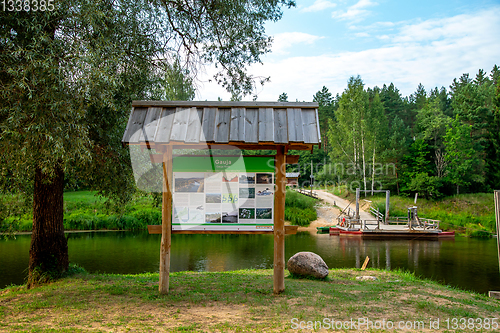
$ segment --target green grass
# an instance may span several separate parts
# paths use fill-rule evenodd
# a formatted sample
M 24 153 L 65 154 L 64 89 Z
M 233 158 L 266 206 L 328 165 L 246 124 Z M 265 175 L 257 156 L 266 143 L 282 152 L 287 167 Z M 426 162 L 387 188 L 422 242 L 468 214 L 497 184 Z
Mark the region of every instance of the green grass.
M 326 280 L 292 278 L 287 275 L 285 282 L 285 291 L 279 295 L 273 295 L 273 270 L 246 270 L 226 272 L 179 272 L 170 274 L 170 292 L 166 295 L 158 295 L 158 274 L 151 273 L 132 275 L 89 274 L 81 271 L 75 275 L 28 291 L 24 286 L 8 287 L 0 291 L 0 331 L 24 330 L 29 331 L 166 331 L 171 332 L 196 331 L 277 332 L 290 331 L 294 318 L 299 322 L 331 320 L 336 321 L 347 321 L 364 317 L 370 320 L 400 321 L 424 321 L 425 325 L 439 317 L 442 323 L 446 318 L 497 318 L 500 311 L 500 302 L 475 293 L 463 291 L 418 278 L 411 273 L 398 271 L 343 269 L 332 269 Z M 378 277 L 378 281 L 357 281 L 356 276 L 369 275 Z

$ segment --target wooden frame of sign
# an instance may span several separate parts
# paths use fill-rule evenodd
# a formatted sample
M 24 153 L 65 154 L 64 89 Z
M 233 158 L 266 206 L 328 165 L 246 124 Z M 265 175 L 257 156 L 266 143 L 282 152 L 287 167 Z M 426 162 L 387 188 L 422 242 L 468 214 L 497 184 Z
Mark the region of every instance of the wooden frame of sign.
M 148 226 L 149 233 L 161 233 L 159 284 L 159 293 L 164 294 L 169 292 L 169 283 L 171 238 L 172 233 L 240 234 L 245 233 L 257 234 L 274 233 L 274 258 L 273 289 L 275 294 L 283 292 L 285 288 L 284 278 L 285 262 L 284 240 L 286 234 L 296 233 L 297 226 L 285 226 L 284 212 L 286 184 L 286 167 L 288 150 L 312 150 L 314 145 L 321 145 L 317 103 L 236 102 L 222 102 L 134 101 L 126 130 L 122 141 L 123 145 L 138 145 L 148 148 L 154 148 L 158 154 L 151 155 L 151 162 L 163 162 L 162 226 Z M 275 182 L 273 231 L 245 231 L 189 230 L 172 231 L 172 207 L 173 149 L 200 149 L 218 149 L 275 150 Z M 290 155 L 289 164 L 298 163 L 298 157 Z

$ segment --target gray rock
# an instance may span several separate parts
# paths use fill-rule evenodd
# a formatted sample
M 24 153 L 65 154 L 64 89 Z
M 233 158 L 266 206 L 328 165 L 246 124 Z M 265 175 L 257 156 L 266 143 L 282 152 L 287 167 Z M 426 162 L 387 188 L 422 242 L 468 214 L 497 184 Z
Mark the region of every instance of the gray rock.
M 329 274 L 328 267 L 322 258 L 318 255 L 314 253 L 310 252 L 299 252 L 294 255 L 288 260 L 287 265 L 289 272 L 293 274 L 305 276 L 310 276 L 321 279 L 325 278 Z
M 360 276 L 356 277 L 356 280 L 365 281 L 377 281 L 378 279 L 377 277 L 373 276 Z

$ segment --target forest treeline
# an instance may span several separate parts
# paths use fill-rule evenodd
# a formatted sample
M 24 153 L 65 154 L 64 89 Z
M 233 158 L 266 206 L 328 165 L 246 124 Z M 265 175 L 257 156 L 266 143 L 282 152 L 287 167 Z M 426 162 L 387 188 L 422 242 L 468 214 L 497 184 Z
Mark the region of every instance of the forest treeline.
M 442 196 L 470 192 L 487 192 L 500 188 L 500 69 L 496 64 L 488 75 L 482 68 L 473 78 L 467 73 L 454 80 L 448 88 L 435 88 L 427 92 L 421 83 L 412 95 L 404 98 L 394 84 L 371 88 L 365 86 L 360 76 L 351 77 L 344 92 L 333 97 L 326 86 L 314 95 L 313 100 L 319 103 L 319 116 L 323 147 L 314 151 L 312 155 L 301 153 L 302 180 L 307 182 L 310 174 L 309 166 L 312 160 L 316 186 L 345 184 L 352 189 L 359 187 L 366 190 L 389 189 L 395 193 L 405 195 L 416 193 L 425 197 L 435 199 Z M 286 94 L 281 94 L 280 100 L 286 99 Z

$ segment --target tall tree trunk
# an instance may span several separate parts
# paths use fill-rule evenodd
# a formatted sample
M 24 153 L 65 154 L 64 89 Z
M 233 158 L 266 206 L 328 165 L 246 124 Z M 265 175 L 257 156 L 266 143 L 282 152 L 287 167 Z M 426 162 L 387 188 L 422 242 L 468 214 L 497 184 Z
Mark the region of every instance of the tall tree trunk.
M 55 176 L 51 179 L 38 168 L 35 171 L 35 175 L 33 205 L 33 226 L 30 250 L 29 265 L 28 288 L 35 286 L 39 282 L 43 282 L 50 278 L 57 278 L 68 269 L 68 250 L 67 241 L 64 234 L 63 217 L 63 204 L 64 172 L 60 166 L 55 166 Z

